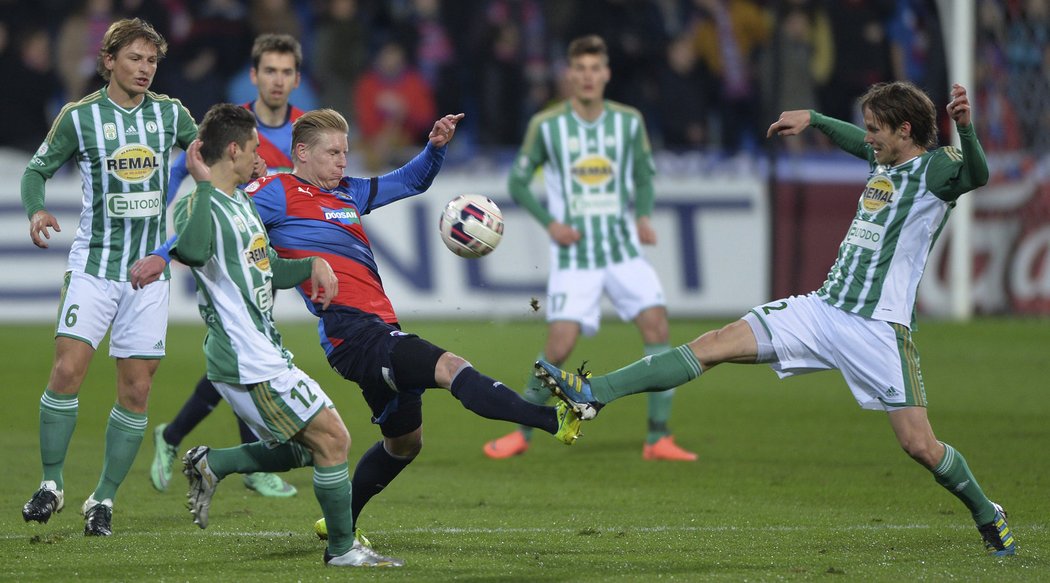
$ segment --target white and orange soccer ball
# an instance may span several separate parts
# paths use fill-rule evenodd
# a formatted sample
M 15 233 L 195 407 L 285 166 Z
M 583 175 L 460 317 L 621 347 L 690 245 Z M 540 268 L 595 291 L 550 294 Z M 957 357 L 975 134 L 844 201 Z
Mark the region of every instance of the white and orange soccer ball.
M 492 252 L 500 242 L 504 228 L 504 221 L 499 207 L 488 197 L 478 194 L 464 194 L 452 199 L 445 207 L 440 217 L 439 228 L 443 243 L 456 255 L 466 258 L 479 258 Z

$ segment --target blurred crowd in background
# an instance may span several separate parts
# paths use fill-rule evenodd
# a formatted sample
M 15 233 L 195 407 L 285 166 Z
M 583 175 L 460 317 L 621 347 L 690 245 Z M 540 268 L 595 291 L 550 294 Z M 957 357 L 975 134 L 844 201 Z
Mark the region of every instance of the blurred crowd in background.
M 680 152 L 700 151 L 729 156 L 762 151 L 765 130 L 782 110 L 812 108 L 839 118 L 860 122 L 854 101 L 874 82 L 906 78 L 925 88 L 938 107 L 947 103 L 949 85 L 942 25 L 934 0 L 0 0 L 0 145 L 35 151 L 62 104 L 90 93 L 103 85 L 94 68 L 101 37 L 114 19 L 133 15 L 151 22 L 170 44 L 151 89 L 179 98 L 198 118 L 216 101 L 249 102 L 255 94 L 248 78 L 251 42 L 261 32 L 289 33 L 299 39 L 305 51 L 301 86 L 291 101 L 300 108 L 333 107 L 350 119 L 355 146 L 372 150 L 370 171 L 399 164 L 406 148 L 416 152 L 437 114 L 464 111 L 468 116 L 457 135 L 459 153 L 514 153 L 531 115 L 564 96 L 565 47 L 571 39 L 590 32 L 602 35 L 610 46 L 612 77 L 606 96 L 642 110 L 655 148 Z M 972 94 L 980 139 L 988 152 L 1019 151 L 1050 153 L 1050 0 L 977 0 L 977 64 Z M 785 140 L 783 146 L 798 152 L 829 149 L 819 133 L 805 133 L 802 139 Z M 942 132 L 949 130 L 947 116 L 942 116 Z

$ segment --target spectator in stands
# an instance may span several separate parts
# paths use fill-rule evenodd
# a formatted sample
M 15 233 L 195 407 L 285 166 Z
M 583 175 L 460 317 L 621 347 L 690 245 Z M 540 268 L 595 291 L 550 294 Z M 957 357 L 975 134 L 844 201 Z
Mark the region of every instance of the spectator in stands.
M 250 4 L 250 13 L 251 27 L 255 35 L 267 33 L 288 34 L 295 38 L 303 38 L 303 32 L 304 28 L 300 18 L 290 0 L 253 0 Z
M 983 0 L 978 6 L 977 37 L 975 68 L 975 107 L 983 113 L 974 121 L 978 134 L 982 136 L 982 144 L 987 152 L 1015 152 L 1023 149 L 1022 132 L 1017 114 L 1008 96 L 1010 82 L 1004 49 L 1007 43 L 1007 24 L 1002 4 L 997 0 Z
M 431 89 L 419 72 L 409 64 L 403 47 L 395 41 L 385 41 L 377 52 L 371 69 L 362 76 L 354 91 L 354 99 L 366 167 L 371 173 L 383 168 L 400 165 L 408 160 L 414 152 L 406 153 L 405 148 L 410 146 L 414 148 L 430 127 L 435 116 L 436 108 Z
M 461 110 L 460 86 L 455 80 L 458 65 L 451 33 L 442 9 L 441 0 L 412 0 L 410 10 L 406 18 L 406 24 L 400 35 L 400 39 L 409 47 L 416 66 L 433 91 L 438 111 Z
M 703 64 L 698 61 L 691 34 L 685 33 L 668 44 L 666 62 L 660 67 L 658 107 L 656 111 L 663 147 L 672 150 L 699 150 L 708 142 L 707 120 L 710 104 L 708 93 L 712 85 L 710 73 Z
M 0 76 L 8 86 L 19 90 L 0 92 L 0 111 L 5 112 L 4 131 L 0 133 L 0 146 L 9 146 L 32 152 L 39 146 L 40 137 L 47 134 L 51 124 L 52 115 L 49 110 L 53 104 L 57 110 L 57 99 L 61 91 L 61 85 L 52 65 L 52 53 L 50 36 L 42 26 L 22 26 L 13 36 L 10 49 L 0 56 Z
M 761 134 L 757 122 L 760 103 L 759 86 L 756 70 L 758 53 L 768 44 L 772 31 L 771 16 L 761 5 L 753 0 L 693 0 L 695 7 L 694 43 L 701 57 L 718 81 L 718 99 L 716 103 L 721 118 L 721 141 L 726 153 L 733 154 L 743 148 L 756 148 Z
M 762 84 L 763 112 L 764 117 L 772 117 L 783 111 L 808 108 L 817 101 L 816 95 L 818 88 L 827 82 L 834 64 L 833 43 L 827 14 L 814 0 L 789 0 L 779 4 L 775 14 L 776 32 L 769 48 L 763 52 L 760 61 L 760 79 Z M 781 145 L 789 151 L 799 152 L 827 142 L 818 131 L 801 135 L 800 139 L 784 141 Z
M 346 119 L 351 120 L 351 127 L 356 126 L 356 117 L 352 103 L 352 95 L 355 84 L 368 66 L 368 48 L 367 44 L 370 14 L 359 0 L 328 0 L 323 4 L 321 17 L 317 21 L 317 26 L 314 37 L 314 49 L 311 69 L 318 86 L 319 100 L 322 107 L 333 109 L 341 113 Z
M 541 4 L 538 0 L 488 0 L 482 8 L 483 19 L 475 33 L 474 45 L 470 52 L 479 59 L 471 88 L 479 102 L 479 118 L 478 127 L 480 143 L 490 145 L 508 145 L 516 143 L 524 131 L 527 117 L 545 104 L 550 99 L 548 62 L 545 52 L 545 28 Z
M 948 101 L 947 62 L 941 25 L 935 0 L 898 0 L 887 28 L 894 79 L 910 81 L 923 88 L 935 103 Z M 938 130 L 943 135 L 948 135 L 952 126 L 951 119 L 942 108 L 938 113 Z
M 861 124 L 862 120 L 857 101 L 873 83 L 891 80 L 889 48 L 884 24 L 891 15 L 894 4 L 893 0 L 840 0 L 824 4 L 829 16 L 834 43 L 835 63 L 830 80 L 820 92 L 820 111 L 832 117 Z
M 56 58 L 57 68 L 64 90 L 66 100 L 74 101 L 86 95 L 89 86 L 94 89 L 97 76 L 95 58 L 101 45 L 103 36 L 111 23 L 116 20 L 112 0 L 83 0 L 79 8 L 63 21 L 57 36 Z
M 1025 147 L 1046 152 L 1050 147 L 1050 111 L 1045 105 L 1045 97 L 1050 91 L 1050 78 L 1046 75 L 1050 64 L 1050 2 L 1046 0 L 1026 0 L 1019 2 L 1020 10 L 1011 16 L 1008 28 L 1006 51 L 1008 71 L 1011 79 L 1007 89 L 1009 97 L 1021 119 L 1026 120 L 1022 127 Z
M 163 69 L 163 86 L 175 93 L 190 111 L 205 112 L 214 104 L 225 101 L 227 83 L 244 65 L 245 55 L 249 54 L 253 40 L 246 22 L 247 10 L 238 0 L 203 0 L 191 4 L 193 21 L 188 35 L 183 44 L 172 48 L 171 63 Z

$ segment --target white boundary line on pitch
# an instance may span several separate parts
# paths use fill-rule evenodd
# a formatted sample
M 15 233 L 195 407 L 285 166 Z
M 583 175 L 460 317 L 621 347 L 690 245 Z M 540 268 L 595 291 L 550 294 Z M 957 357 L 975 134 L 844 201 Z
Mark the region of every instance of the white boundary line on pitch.
M 935 527 L 925 524 L 865 524 L 839 527 L 792 526 L 697 526 L 613 527 L 417 527 L 397 529 L 367 530 L 366 535 L 427 534 L 445 534 L 449 535 L 464 534 L 560 533 L 585 535 L 590 534 L 646 533 L 705 532 L 798 532 L 819 528 L 824 531 L 889 531 L 931 529 Z M 188 529 L 184 532 L 164 532 L 165 536 L 278 538 L 304 536 L 316 536 L 310 531 L 226 531 L 218 530 L 204 531 Z M 0 540 L 11 540 L 59 533 L 59 530 L 49 531 L 41 530 L 37 532 L 9 533 L 0 535 Z M 156 536 L 156 532 L 139 530 L 125 533 L 117 532 L 117 537 Z M 1039 524 L 1029 524 L 1024 527 L 1025 532 L 1045 531 L 1047 526 Z M 972 530 L 972 525 L 952 525 L 944 528 L 951 530 Z

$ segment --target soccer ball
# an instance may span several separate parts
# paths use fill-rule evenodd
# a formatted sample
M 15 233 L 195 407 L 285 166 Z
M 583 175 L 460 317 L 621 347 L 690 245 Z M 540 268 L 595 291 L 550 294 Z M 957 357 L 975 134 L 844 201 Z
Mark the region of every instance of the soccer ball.
M 477 194 L 465 194 L 456 197 L 447 204 L 440 217 L 439 228 L 443 242 L 456 255 L 466 258 L 479 258 L 492 252 L 499 243 L 503 235 L 504 224 L 501 211 L 490 198 Z

